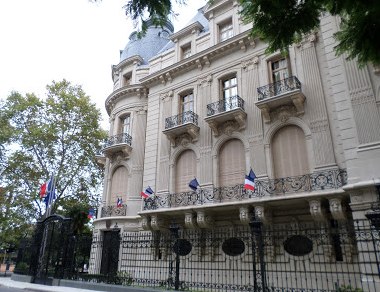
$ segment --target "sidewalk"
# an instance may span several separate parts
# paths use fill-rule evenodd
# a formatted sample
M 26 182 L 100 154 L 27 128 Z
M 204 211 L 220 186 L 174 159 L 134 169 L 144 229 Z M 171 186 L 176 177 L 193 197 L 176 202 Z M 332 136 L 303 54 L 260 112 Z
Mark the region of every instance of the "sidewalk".
M 58 286 L 49 286 L 37 284 L 36 284 L 14 281 L 9 277 L 0 277 L 0 286 L 23 289 L 30 289 L 36 291 L 57 292 L 93 292 L 94 290 L 81 289 L 68 287 Z

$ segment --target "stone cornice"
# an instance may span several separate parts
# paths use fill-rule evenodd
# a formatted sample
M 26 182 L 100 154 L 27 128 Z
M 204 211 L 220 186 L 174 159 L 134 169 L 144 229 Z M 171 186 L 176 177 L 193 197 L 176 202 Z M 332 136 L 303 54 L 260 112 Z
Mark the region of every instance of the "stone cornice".
M 203 29 L 204 27 L 200 22 L 196 21 L 190 25 L 171 35 L 170 38 L 173 42 L 175 42 L 179 39 L 186 35 L 188 35 L 195 31 L 199 30 L 199 31 Z
M 110 94 L 107 98 L 105 102 L 105 106 L 108 114 L 109 116 L 116 102 L 122 97 L 123 97 L 127 95 L 137 95 L 141 98 L 142 97 L 147 97 L 148 91 L 148 89 L 144 86 L 140 84 L 134 84 L 136 85 L 131 85 L 125 86 L 116 90 Z
M 217 44 L 192 56 L 174 64 L 153 73 L 139 80 L 141 83 L 147 86 L 150 84 L 160 82 L 164 84 L 167 82 L 171 82 L 174 77 L 191 68 L 196 67 L 201 69 L 205 66 L 210 66 L 210 61 L 221 57 L 227 52 L 240 49 L 242 50 L 246 50 L 248 46 L 254 46 L 255 43 L 249 36 L 250 31 L 246 31 L 225 41 Z
M 144 61 L 143 60 L 140 56 L 136 55 L 134 55 L 120 62 L 119 64 L 115 65 L 112 66 L 112 74 L 116 71 L 117 71 L 122 68 L 129 64 L 140 64 Z

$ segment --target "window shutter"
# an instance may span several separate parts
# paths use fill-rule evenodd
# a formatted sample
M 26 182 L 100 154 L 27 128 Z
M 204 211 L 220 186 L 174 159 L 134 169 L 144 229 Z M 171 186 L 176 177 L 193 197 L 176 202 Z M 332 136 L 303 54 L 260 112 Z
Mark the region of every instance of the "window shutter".
M 301 128 L 294 126 L 287 126 L 280 129 L 274 136 L 272 140 L 272 153 L 274 168 L 274 173 L 276 178 L 279 178 L 302 175 L 310 172 L 309 171 L 305 136 Z
M 195 153 L 191 150 L 185 150 L 179 157 L 176 164 L 175 191 L 176 193 L 185 192 L 191 191 L 191 190 L 188 185 L 190 181 L 196 177 L 196 158 Z
M 124 204 L 126 200 L 126 195 L 128 184 L 128 175 L 127 170 L 125 167 L 121 166 L 116 169 L 112 176 L 111 185 L 111 192 L 109 198 L 109 205 L 116 205 L 117 202 L 117 198 L 122 198 Z
M 231 186 L 244 183 L 245 171 L 245 153 L 243 144 L 240 140 L 234 139 L 225 143 L 222 147 L 219 154 L 219 186 Z

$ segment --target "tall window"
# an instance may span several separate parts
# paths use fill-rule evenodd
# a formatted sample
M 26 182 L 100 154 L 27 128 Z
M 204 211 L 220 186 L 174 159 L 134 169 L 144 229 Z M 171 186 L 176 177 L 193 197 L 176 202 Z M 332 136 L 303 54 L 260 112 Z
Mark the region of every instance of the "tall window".
M 130 125 L 131 121 L 129 113 L 128 115 L 123 116 L 121 119 L 121 123 L 120 134 L 130 134 Z
M 222 87 L 223 97 L 225 109 L 226 111 L 234 108 L 234 106 L 233 106 L 236 101 L 236 96 L 238 95 L 237 80 L 236 76 L 234 76 L 227 79 L 222 80 Z
M 245 171 L 245 153 L 243 143 L 237 139 L 233 139 L 228 141 L 224 144 L 220 150 L 219 157 L 219 182 L 220 186 L 231 186 L 243 183 L 244 179 Z
M 306 145 L 306 141 L 304 133 L 300 127 L 291 125 L 281 128 L 274 136 L 272 140 L 272 146 L 271 144 L 275 178 L 279 178 L 301 175 L 309 173 L 308 159 Z
M 108 204 L 111 205 L 116 205 L 118 200 L 116 199 L 121 198 L 125 204 L 128 184 L 128 176 L 127 169 L 122 166 L 117 168 L 114 172 L 112 176 L 111 183 L 111 187 L 110 191 Z
M 181 102 L 180 108 L 180 112 L 183 113 L 187 112 L 188 111 L 194 111 L 194 99 L 193 92 L 187 92 L 189 93 L 182 94 L 180 97 L 180 104 Z
M 229 21 L 219 25 L 219 37 L 221 42 L 230 38 L 233 37 L 233 29 L 232 20 Z
M 196 177 L 196 158 L 195 153 L 191 150 L 184 150 L 178 158 L 176 165 L 175 178 L 175 193 L 185 192 L 192 191 L 188 186 L 189 182 Z
M 288 78 L 289 76 L 288 62 L 286 58 L 283 58 L 278 60 L 270 62 L 271 76 L 272 82 L 275 82 Z
M 128 74 L 123 75 L 123 86 L 127 86 L 131 84 L 131 82 L 132 74 L 130 73 L 126 73 Z

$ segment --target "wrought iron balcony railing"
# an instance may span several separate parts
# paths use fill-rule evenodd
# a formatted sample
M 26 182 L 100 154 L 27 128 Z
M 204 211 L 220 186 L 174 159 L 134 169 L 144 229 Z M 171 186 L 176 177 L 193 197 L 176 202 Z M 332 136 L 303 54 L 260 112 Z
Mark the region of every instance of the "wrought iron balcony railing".
M 116 135 L 112 136 L 105 140 L 104 145 L 103 143 L 103 148 L 105 148 L 119 144 L 126 144 L 130 146 L 131 146 L 132 142 L 132 137 L 127 133 L 123 133 Z
M 212 116 L 212 115 L 228 111 L 233 109 L 240 108 L 244 110 L 244 100 L 240 97 L 237 95 L 228 98 L 224 98 L 224 99 L 207 105 L 207 116 Z
M 298 89 L 301 89 L 301 82 L 294 76 L 290 77 L 273 83 L 257 88 L 258 94 L 258 101 L 263 100 L 267 98 L 279 95 L 288 92 Z
M 182 113 L 165 119 L 165 129 L 169 129 L 178 126 L 188 123 L 192 123 L 196 125 L 198 125 L 198 115 L 191 111 L 187 111 L 187 112 Z
M 127 207 L 126 205 L 122 205 L 121 207 L 117 207 L 116 205 L 106 206 L 108 205 L 104 206 L 101 209 L 100 217 L 102 218 L 107 217 L 120 216 L 124 216 L 126 215 Z
M 310 192 L 328 189 L 336 189 L 340 188 L 347 183 L 347 174 L 346 170 L 340 170 L 331 170 L 298 176 L 275 179 L 267 179 L 265 180 L 255 179 L 255 191 L 245 190 L 243 184 L 232 186 L 209 189 L 201 189 L 196 192 L 188 192 L 164 195 L 165 196 L 157 196 L 144 200 L 144 210 L 153 210 L 163 208 L 171 208 L 195 205 L 214 204 L 230 201 L 237 201 L 249 199 L 283 195 L 300 192 Z

